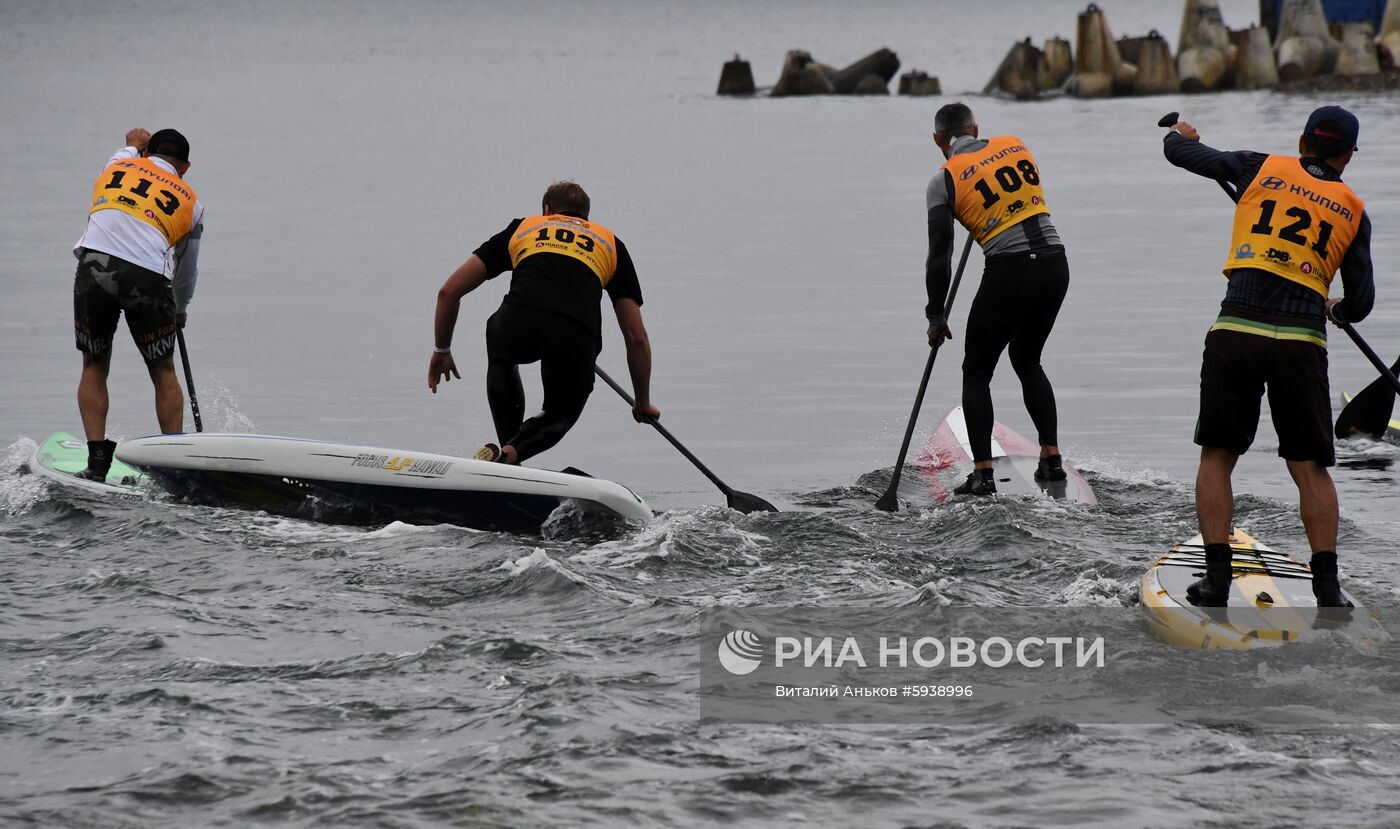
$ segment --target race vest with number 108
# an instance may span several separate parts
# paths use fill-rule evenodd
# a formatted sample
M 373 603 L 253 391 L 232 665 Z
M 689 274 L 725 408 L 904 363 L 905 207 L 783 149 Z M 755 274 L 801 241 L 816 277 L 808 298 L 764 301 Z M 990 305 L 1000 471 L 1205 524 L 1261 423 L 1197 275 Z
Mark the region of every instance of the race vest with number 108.
M 1237 204 L 1230 252 L 1223 270 L 1227 277 L 1234 268 L 1252 268 L 1266 271 L 1312 289 L 1327 298 L 1331 282 L 1360 226 L 1364 203 L 1342 182 L 1317 179 L 1306 171 L 1297 157 L 1269 155 Z
M 942 168 L 950 174 L 954 189 L 954 214 L 981 245 L 1011 227 L 1033 216 L 1049 213 L 1035 160 L 1018 137 L 1012 136 L 992 137 L 984 149 L 953 155 Z
M 604 288 L 616 272 L 617 262 L 616 239 L 613 233 L 604 226 L 574 217 L 560 214 L 526 216 L 512 236 L 508 245 L 513 269 L 523 261 L 534 254 L 549 253 L 564 255 L 581 261 L 593 271 Z
M 192 230 L 196 195 L 179 176 L 164 170 L 149 158 L 135 158 L 118 161 L 105 168 L 94 186 L 90 214 L 107 209 L 119 210 L 155 228 L 172 247 Z

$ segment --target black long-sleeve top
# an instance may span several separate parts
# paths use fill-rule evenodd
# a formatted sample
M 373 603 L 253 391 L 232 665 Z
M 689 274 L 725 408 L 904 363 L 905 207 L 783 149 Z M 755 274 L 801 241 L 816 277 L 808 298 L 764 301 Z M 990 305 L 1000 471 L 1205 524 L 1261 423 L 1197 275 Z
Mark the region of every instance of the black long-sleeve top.
M 1238 268 L 1231 271 L 1227 293 L 1222 305 L 1241 307 L 1271 314 L 1317 319 L 1325 314 L 1325 299 L 1312 289 L 1259 269 Z M 1268 155 L 1251 151 L 1220 151 L 1171 131 L 1164 138 L 1164 154 L 1171 164 L 1231 186 L 1236 194 L 1242 193 L 1253 181 Z M 1363 211 L 1357 232 L 1343 258 L 1340 268 L 1345 298 L 1333 308 L 1333 316 L 1342 321 L 1359 322 L 1369 314 L 1374 304 L 1374 274 L 1370 251 L 1371 225 L 1369 218 Z M 1333 167 L 1315 158 L 1303 157 L 1302 166 L 1313 177 L 1329 181 L 1341 181 L 1341 176 Z

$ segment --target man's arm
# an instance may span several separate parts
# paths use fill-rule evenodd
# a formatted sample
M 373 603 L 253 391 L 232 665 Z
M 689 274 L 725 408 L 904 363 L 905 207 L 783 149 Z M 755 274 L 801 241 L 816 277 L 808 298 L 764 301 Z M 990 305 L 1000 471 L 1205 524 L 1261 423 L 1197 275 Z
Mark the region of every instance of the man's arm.
M 615 314 L 626 345 L 626 355 L 634 393 L 633 416 L 639 422 L 659 418 L 661 411 L 650 402 L 651 352 L 648 335 L 644 325 L 639 304 L 631 298 L 619 298 L 614 303 Z
M 173 254 L 175 258 L 175 270 L 171 280 L 180 327 L 184 326 L 188 306 L 192 300 L 196 285 L 198 273 L 198 259 L 200 243 L 203 231 L 202 210 L 200 217 L 188 235 L 176 244 Z
M 449 276 L 438 292 L 434 323 L 434 337 L 435 349 L 430 359 L 428 375 L 428 387 L 435 394 L 439 382 L 449 382 L 454 377 L 462 379 L 449 350 L 458 316 L 462 297 L 484 283 L 488 277 L 487 266 L 480 257 L 474 254 Z
M 1186 122 L 1179 122 L 1164 138 L 1164 155 L 1170 163 L 1201 176 L 1232 185 L 1237 193 L 1241 193 L 1249 186 L 1268 155 L 1250 151 L 1220 151 L 1200 143 L 1198 132 Z
M 952 338 L 945 317 L 945 302 L 951 278 L 951 263 L 953 244 L 953 220 L 950 202 L 951 188 L 946 171 L 941 171 L 930 182 L 926 197 L 929 250 L 926 262 L 926 289 L 928 300 L 926 311 L 929 344 L 934 345 L 937 337 Z
M 1362 321 L 1372 310 L 1375 298 L 1374 273 L 1370 251 L 1371 225 L 1368 215 L 1363 212 L 1357 233 L 1344 256 L 1341 266 L 1341 273 L 1344 290 L 1344 299 L 1329 303 L 1328 312 L 1335 322 L 1353 323 Z

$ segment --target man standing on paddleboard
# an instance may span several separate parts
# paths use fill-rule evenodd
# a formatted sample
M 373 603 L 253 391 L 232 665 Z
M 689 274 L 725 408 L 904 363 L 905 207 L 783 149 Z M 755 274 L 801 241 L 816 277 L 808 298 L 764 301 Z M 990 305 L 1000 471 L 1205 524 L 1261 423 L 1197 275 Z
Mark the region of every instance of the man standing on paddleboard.
M 74 285 L 75 343 L 83 355 L 83 369 L 78 391 L 78 403 L 88 445 L 88 465 L 78 476 L 95 481 L 106 480 L 116 444 L 105 437 L 109 402 L 107 383 L 114 337 L 120 314 L 126 313 L 127 326 L 145 362 L 155 390 L 155 407 L 161 433 L 183 433 L 183 395 L 174 366 L 177 329 L 184 326 L 187 308 L 195 289 L 199 243 L 203 232 L 203 206 L 183 179 L 190 166 L 188 140 L 179 132 L 166 128 L 152 135 L 140 127 L 126 133 L 126 146 L 113 154 L 94 185 L 85 232 L 73 250 L 79 260 Z
M 948 161 L 929 183 L 926 198 L 929 244 L 926 266 L 928 337 L 931 347 L 941 338 L 952 339 L 943 304 L 950 285 L 954 217 L 963 224 L 982 247 L 985 259 L 984 275 L 970 310 L 964 351 L 962 401 L 975 468 L 965 483 L 954 489 L 955 494 L 989 495 L 995 493 L 991 441 L 994 419 L 990 382 L 1004 349 L 1022 385 L 1024 401 L 1041 443 L 1037 480 L 1058 481 L 1066 479 L 1057 442 L 1057 412 L 1053 388 L 1041 364 L 1041 356 L 1068 288 L 1069 274 L 1065 251 L 1050 218 L 1037 164 L 1020 139 L 1009 135 L 980 140 L 978 126 L 968 106 L 954 102 L 936 112 L 934 140 Z
M 1165 136 L 1164 154 L 1172 164 L 1224 184 L 1238 194 L 1231 241 L 1224 270 L 1229 283 L 1219 316 L 1206 335 L 1201 376 L 1200 408 L 1194 441 L 1203 448 L 1196 484 L 1196 505 L 1208 572 L 1186 591 L 1203 604 L 1225 604 L 1232 576 L 1229 537 L 1233 521 L 1232 469 L 1254 440 L 1266 387 L 1280 454 L 1299 490 L 1302 518 L 1311 549 L 1312 587 L 1320 607 L 1350 606 L 1339 590 L 1336 547 L 1339 509 L 1336 491 L 1327 469 L 1335 463 L 1326 343 L 1326 320 L 1355 323 L 1367 317 L 1375 300 L 1370 245 L 1371 227 L 1363 203 L 1340 178 L 1356 150 L 1360 124 L 1353 114 L 1335 105 L 1313 111 L 1298 142 L 1301 158 L 1245 151 L 1221 152 L 1200 143 L 1198 130 L 1181 121 Z M 1328 299 L 1331 282 L 1340 268 L 1345 298 Z
M 500 446 L 489 442 L 475 454 L 477 459 L 517 464 L 556 445 L 578 420 L 594 386 L 594 363 L 602 345 L 600 299 L 607 292 L 624 338 L 635 401 L 633 413 L 638 423 L 661 415 L 650 399 L 651 350 L 640 310 L 642 298 L 636 271 L 626 247 L 608 228 L 588 220 L 591 201 L 582 187 L 568 180 L 551 185 L 543 194 L 541 214 L 516 220 L 484 243 L 448 278 L 439 291 L 434 322 L 435 344 L 428 368 L 428 386 L 435 394 L 439 383 L 460 377 L 450 348 L 462 296 L 509 269 L 513 272 L 510 289 L 487 324 L 487 394 Z M 543 390 L 542 412 L 525 420 L 526 403 L 518 366 L 540 361 Z

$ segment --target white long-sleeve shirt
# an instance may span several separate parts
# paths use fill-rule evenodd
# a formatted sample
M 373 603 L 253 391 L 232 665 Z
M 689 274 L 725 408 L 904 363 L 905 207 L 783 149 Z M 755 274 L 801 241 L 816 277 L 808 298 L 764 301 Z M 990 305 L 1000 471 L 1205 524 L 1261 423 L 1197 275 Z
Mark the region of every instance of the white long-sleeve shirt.
M 197 265 L 199 246 L 203 231 L 204 206 L 197 200 L 194 208 L 192 229 L 189 234 L 172 246 L 157 229 L 119 210 L 99 210 L 89 216 L 85 232 L 75 246 L 74 253 L 79 257 L 84 249 L 109 254 L 141 267 L 163 275 L 172 281 L 177 310 L 183 313 L 192 299 L 197 279 Z M 140 151 L 129 146 L 116 151 L 102 169 L 118 161 L 140 157 Z M 173 175 L 178 175 L 172 164 L 161 158 L 153 156 L 150 161 Z

